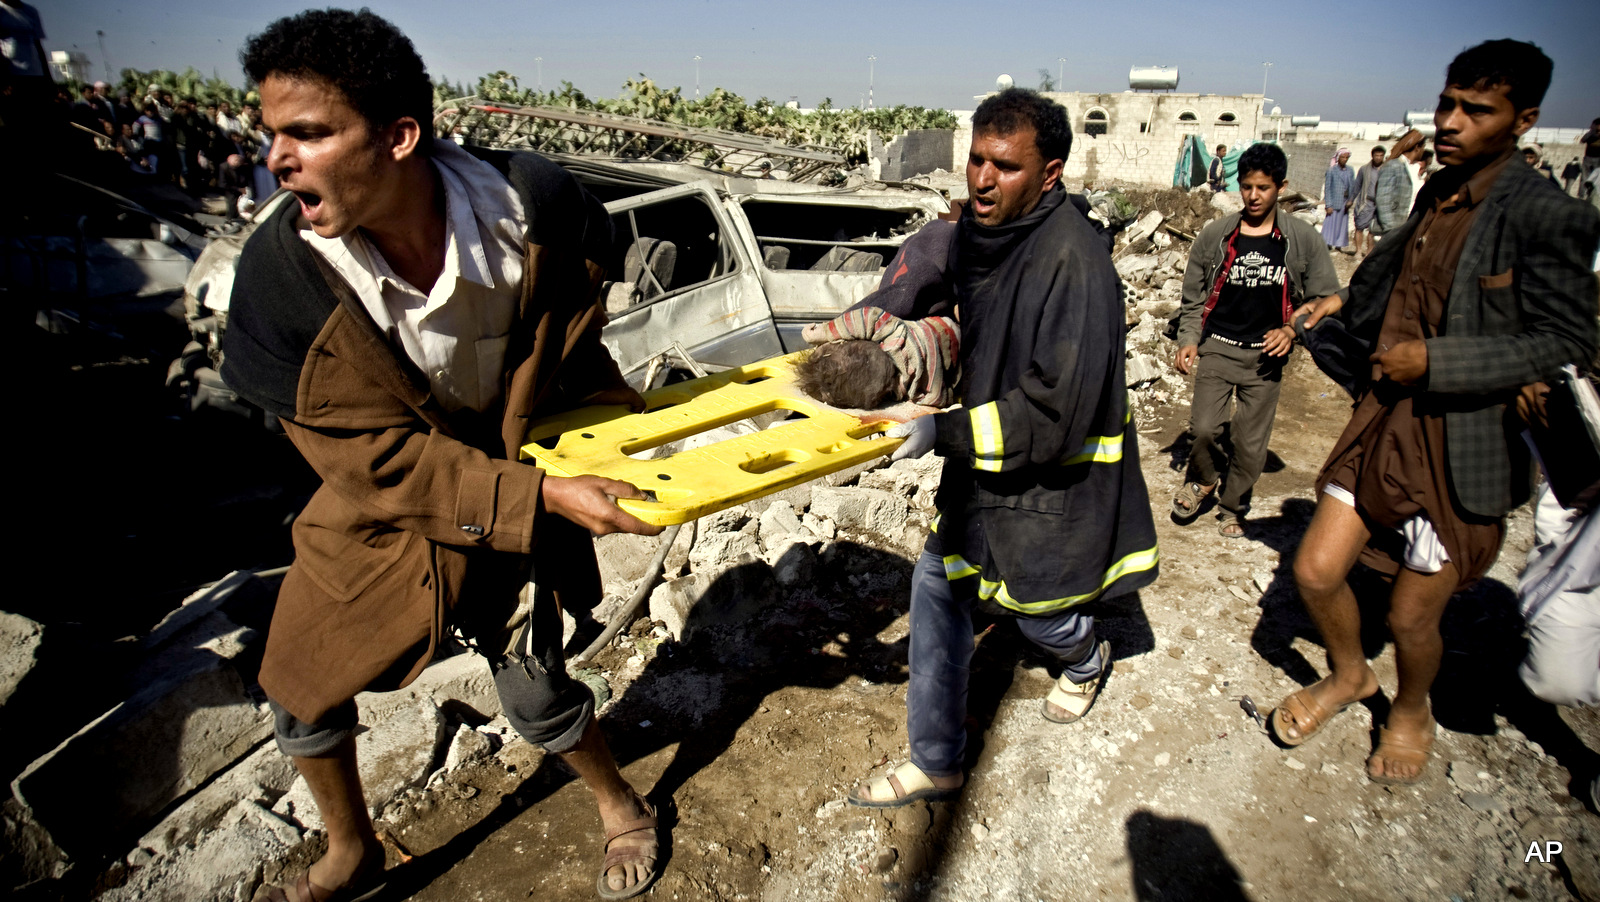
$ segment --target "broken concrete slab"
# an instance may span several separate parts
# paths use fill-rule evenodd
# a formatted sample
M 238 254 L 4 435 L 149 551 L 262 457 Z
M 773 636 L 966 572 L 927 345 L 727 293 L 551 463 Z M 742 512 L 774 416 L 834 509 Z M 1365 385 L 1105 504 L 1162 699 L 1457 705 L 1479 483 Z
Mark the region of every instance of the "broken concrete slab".
M 812 513 L 832 521 L 838 528 L 887 536 L 898 536 L 904 525 L 908 511 L 906 498 L 886 491 L 858 487 L 850 491 L 819 487 L 813 494 Z
M 21 682 L 37 663 L 37 656 L 42 640 L 42 625 L 28 618 L 0 610 L 0 711 L 3 709 Z
M 1144 280 L 1159 267 L 1158 260 L 1154 255 L 1140 254 L 1131 254 L 1116 261 L 1115 267 L 1119 277 L 1130 282 L 1140 282 Z
M 776 597 L 777 587 L 772 566 L 754 553 L 746 552 L 716 568 L 665 581 L 652 592 L 649 602 L 651 619 L 660 622 L 676 640 L 687 643 L 692 640 L 697 629 L 706 626 L 736 623 L 755 615 Z
M 1226 215 L 1242 211 L 1243 207 L 1242 198 L 1238 192 L 1221 192 L 1213 195 L 1211 199 L 1211 206 Z
M 271 734 L 270 712 L 252 699 L 236 670 L 221 656 L 208 651 L 185 656 L 180 666 L 80 730 L 31 764 L 12 784 L 13 791 L 69 855 L 96 855 L 112 844 L 143 832 L 157 814 L 250 751 Z
M 263 863 L 284 857 L 300 840 L 299 831 L 248 799 L 239 801 L 217 829 L 201 836 L 192 851 L 156 858 L 147 866 L 134 869 L 125 884 L 112 888 L 98 898 L 107 902 L 189 902 L 196 900 L 245 902 L 262 882 Z
M 776 547 L 786 546 L 789 539 L 804 528 L 799 517 L 790 503 L 786 501 L 780 501 L 771 505 L 760 514 L 759 538 L 763 547 L 769 551 Z
M 451 738 L 446 754 L 443 767 L 448 771 L 453 771 L 465 765 L 482 759 L 492 754 L 496 746 L 495 741 L 485 734 L 465 724 L 461 724 Z
M 1127 386 L 1131 388 L 1160 378 L 1164 373 L 1164 368 L 1161 363 L 1149 355 L 1143 354 L 1136 354 L 1126 360 L 1125 367 L 1125 377 Z
M 690 572 L 712 576 L 735 565 L 742 556 L 760 557 L 761 550 L 756 538 L 741 532 L 718 532 L 700 537 L 689 554 Z
M 367 728 L 356 736 L 357 755 L 365 797 L 374 814 L 403 790 L 423 784 L 432 772 L 448 734 L 446 717 L 431 698 L 404 693 L 358 695 L 362 724 Z M 303 777 L 297 777 L 287 793 L 273 806 L 272 812 L 307 829 L 321 829 L 323 822 Z
M 202 831 L 213 828 L 225 814 L 242 800 L 265 802 L 280 795 L 291 786 L 297 774 L 291 759 L 280 751 L 274 742 L 267 741 L 186 800 L 139 839 L 138 846 L 161 856 L 193 842 Z

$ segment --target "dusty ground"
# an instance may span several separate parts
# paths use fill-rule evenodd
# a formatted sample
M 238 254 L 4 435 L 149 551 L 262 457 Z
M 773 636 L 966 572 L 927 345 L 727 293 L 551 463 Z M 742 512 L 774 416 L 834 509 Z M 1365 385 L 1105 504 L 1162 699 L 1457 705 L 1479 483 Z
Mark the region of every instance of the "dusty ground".
M 1141 451 L 1163 550 L 1161 578 L 1140 596 L 1094 606 L 1100 631 L 1112 644 L 1116 666 L 1092 715 L 1076 726 L 1051 725 L 1037 714 L 1052 675 L 1003 619 L 983 638 L 974 666 L 970 779 L 960 801 L 881 813 L 844 806 L 847 788 L 903 758 L 908 549 L 876 550 L 877 537 L 840 536 L 810 582 L 747 623 L 705 630 L 689 647 L 659 641 L 646 621 L 598 660 L 615 694 L 602 720 L 628 776 L 675 816 L 670 853 L 650 898 L 687 900 L 1132 899 L 1564 899 L 1599 893 L 1600 821 L 1569 794 L 1596 773 L 1600 722 L 1594 712 L 1558 711 L 1525 695 L 1513 672 L 1523 649 L 1510 586 L 1532 536 L 1526 510 L 1511 517 L 1509 540 L 1490 578 L 1451 605 L 1445 624 L 1447 652 L 1434 700 L 1441 731 L 1425 781 L 1413 789 L 1368 784 L 1362 767 L 1384 702 L 1350 710 L 1307 747 L 1280 750 L 1240 708 L 1249 696 L 1263 713 L 1322 667 L 1322 652 L 1292 588 L 1289 562 L 1312 509 L 1311 480 L 1347 415 L 1348 401 L 1302 354 L 1291 364 L 1273 442 L 1275 461 L 1258 486 L 1246 541 L 1222 540 L 1207 515 L 1186 528 L 1169 520 L 1166 503 L 1180 482 L 1187 402 L 1175 399 L 1141 432 Z M 496 755 L 386 809 L 383 823 L 415 859 L 395 873 L 397 897 L 419 900 L 591 900 L 601 849 L 600 823 L 588 794 L 558 762 L 514 741 Z M 1384 687 L 1394 689 L 1393 659 L 1375 625 L 1371 645 Z M 1534 840 L 1565 844 L 1557 863 L 1523 862 Z M 318 851 L 307 843 L 294 870 Z

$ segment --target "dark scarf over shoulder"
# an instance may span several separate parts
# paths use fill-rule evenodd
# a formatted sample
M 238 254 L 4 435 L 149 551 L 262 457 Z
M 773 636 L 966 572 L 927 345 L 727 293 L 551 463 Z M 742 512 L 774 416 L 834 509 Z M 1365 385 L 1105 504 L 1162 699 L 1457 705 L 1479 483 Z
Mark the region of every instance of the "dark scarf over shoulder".
M 957 298 L 971 298 L 976 290 L 1010 254 L 1017 244 L 1033 233 L 1068 198 L 1065 190 L 1058 186 L 1043 196 L 1033 210 L 1014 221 L 995 227 L 983 226 L 975 221 L 970 204 L 964 208 L 958 222 L 954 243 L 951 272 Z

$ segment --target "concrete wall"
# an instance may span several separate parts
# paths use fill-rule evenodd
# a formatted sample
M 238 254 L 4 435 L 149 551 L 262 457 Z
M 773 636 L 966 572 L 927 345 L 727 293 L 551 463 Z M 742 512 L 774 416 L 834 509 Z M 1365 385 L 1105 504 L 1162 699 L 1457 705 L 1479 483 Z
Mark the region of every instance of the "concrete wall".
M 1231 95 L 1135 92 L 1117 93 L 1050 92 L 1045 95 L 1066 108 L 1073 131 L 1073 149 L 1065 167 L 1064 180 L 1095 188 L 1117 184 L 1163 186 L 1171 184 L 1172 174 L 1185 136 L 1199 133 L 1210 147 L 1222 142 L 1231 146 L 1251 143 L 1266 120 L 1261 117 L 1262 94 Z M 958 130 L 953 148 L 952 171 L 962 170 L 970 144 L 970 130 Z M 1088 135 L 1090 124 L 1104 124 L 1104 134 Z
M 869 135 L 869 144 L 877 178 L 884 181 L 899 181 L 949 166 L 954 154 L 954 129 L 922 129 L 909 131 L 895 137 L 886 145 L 882 144 L 878 135 L 874 132 Z M 967 149 L 964 145 L 960 150 L 964 157 Z

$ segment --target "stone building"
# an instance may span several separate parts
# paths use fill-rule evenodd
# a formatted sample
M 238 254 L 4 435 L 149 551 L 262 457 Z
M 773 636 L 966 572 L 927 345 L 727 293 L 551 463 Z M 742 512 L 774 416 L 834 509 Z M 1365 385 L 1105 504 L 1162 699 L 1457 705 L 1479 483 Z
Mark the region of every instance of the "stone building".
M 1268 120 L 1263 115 L 1261 94 L 1225 95 L 1170 92 L 1125 92 L 1117 93 L 1050 92 L 1045 95 L 1066 107 L 1074 133 L 1074 147 L 1066 165 L 1065 179 L 1102 187 L 1118 181 L 1128 184 L 1169 185 L 1184 138 L 1198 133 L 1209 149 L 1221 144 L 1240 147 L 1258 139 Z

